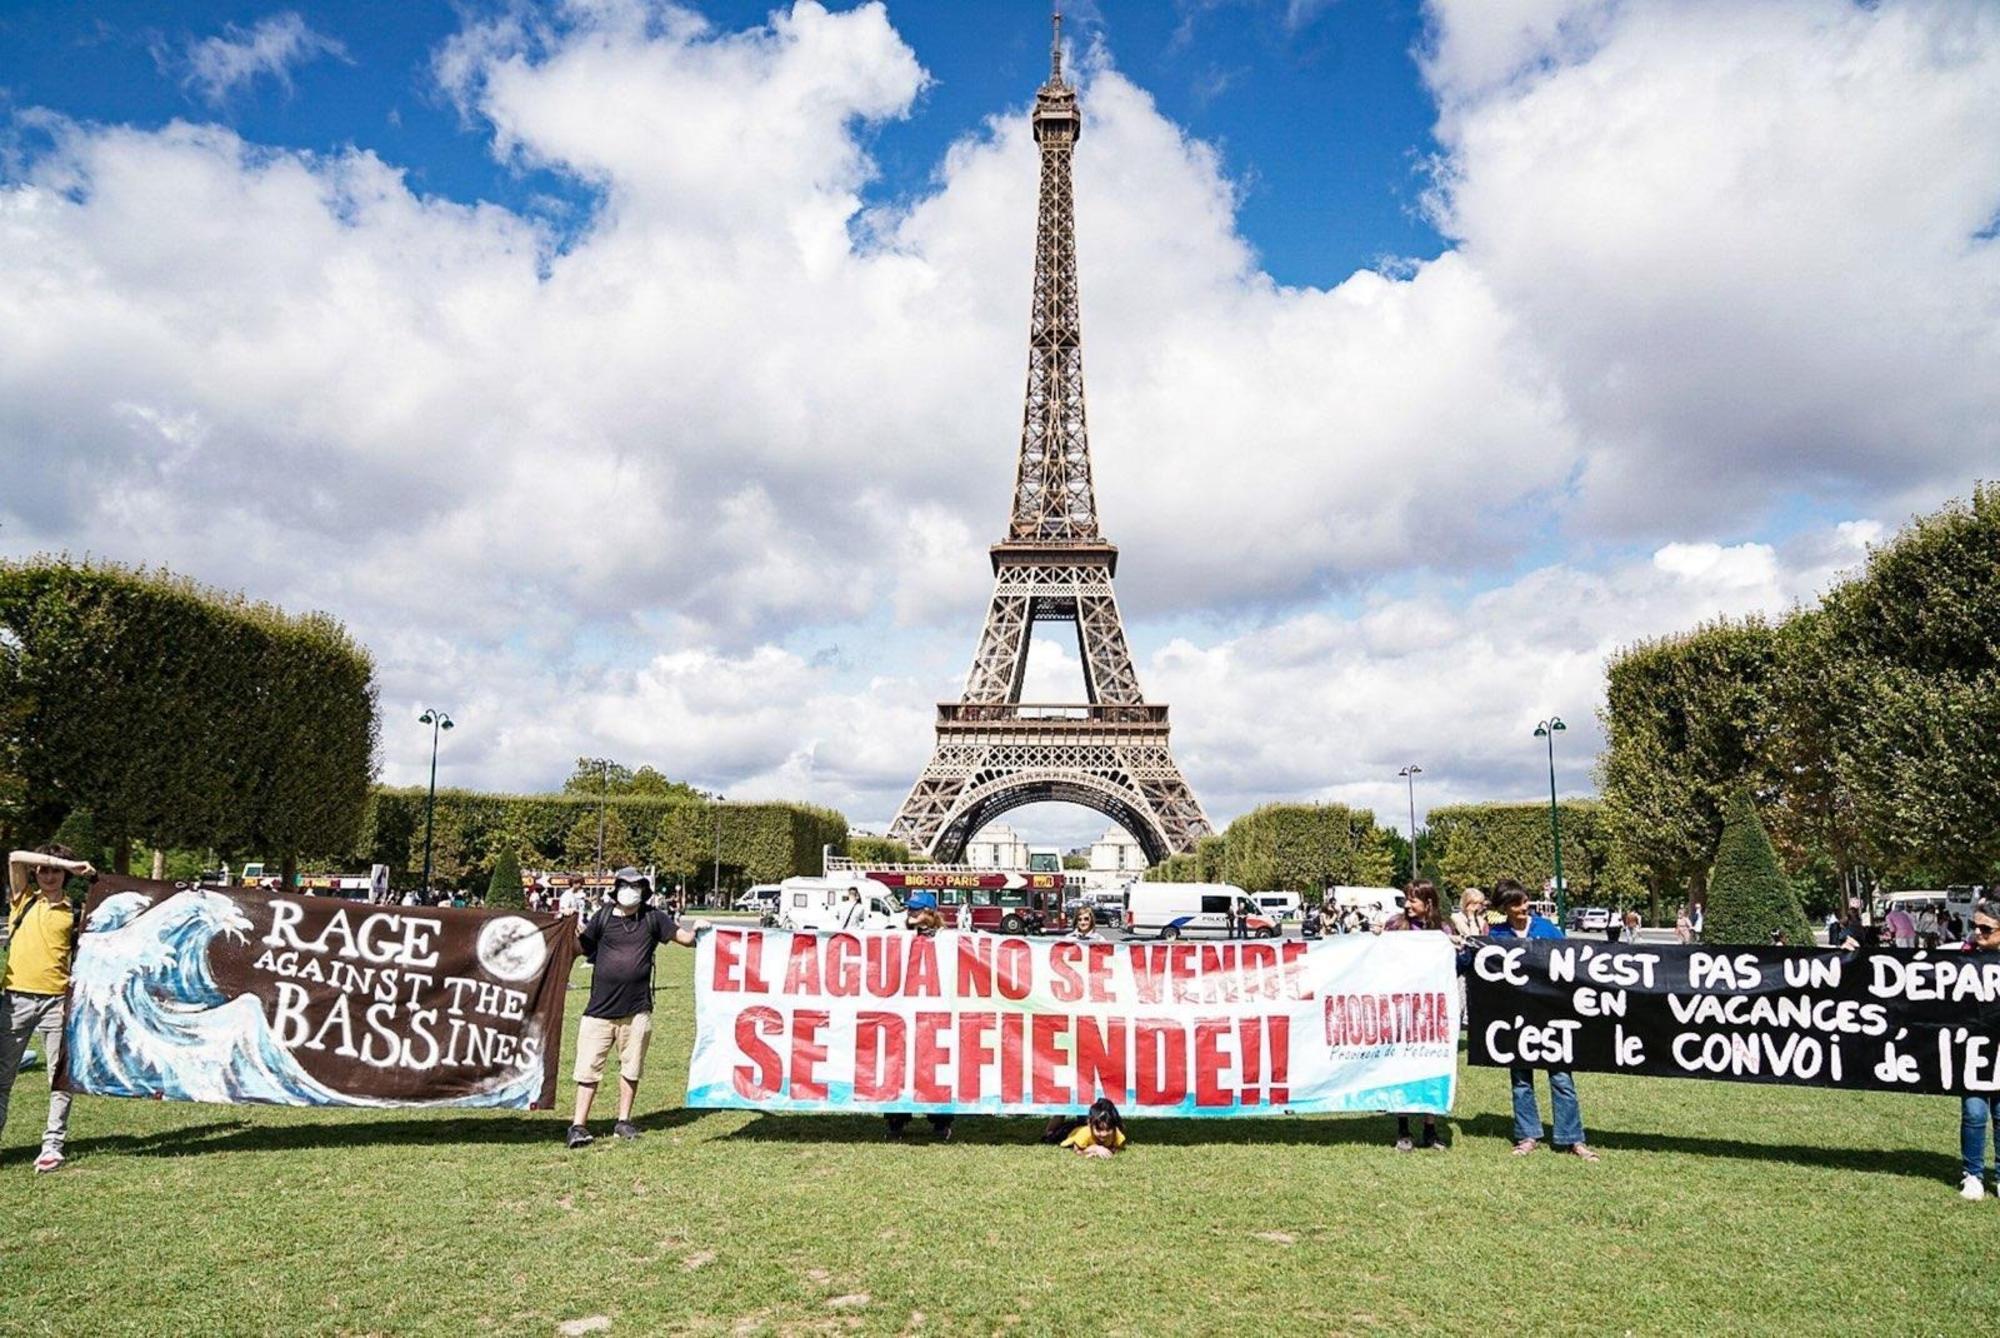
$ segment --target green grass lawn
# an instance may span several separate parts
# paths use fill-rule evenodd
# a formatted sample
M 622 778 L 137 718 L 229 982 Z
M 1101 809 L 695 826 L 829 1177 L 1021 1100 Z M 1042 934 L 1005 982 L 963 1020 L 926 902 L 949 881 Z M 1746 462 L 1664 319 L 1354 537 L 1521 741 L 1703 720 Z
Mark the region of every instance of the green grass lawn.
M 1105 1163 L 1038 1146 L 1039 1118 L 962 1118 L 956 1143 L 934 1146 L 920 1120 L 906 1145 L 885 1143 L 877 1118 L 683 1111 L 691 953 L 665 956 L 662 1027 L 641 1101 L 642 1141 L 565 1151 L 562 1115 L 326 1112 L 78 1099 L 68 1170 L 39 1178 L 28 1168 L 46 1106 L 43 1075 L 23 1075 L 0 1147 L 0 1333 L 552 1333 L 562 1321 L 608 1316 L 611 1332 L 1411 1333 L 1928 1333 L 1992 1331 L 2000 1296 L 2000 1202 L 1965 1204 L 1956 1197 L 1957 1102 L 1946 1099 L 1580 1075 L 1585 1117 L 1604 1161 L 1510 1157 L 1505 1074 L 1466 1069 L 1447 1153 L 1396 1155 L 1386 1117 L 1133 1122 L 1130 1152 Z

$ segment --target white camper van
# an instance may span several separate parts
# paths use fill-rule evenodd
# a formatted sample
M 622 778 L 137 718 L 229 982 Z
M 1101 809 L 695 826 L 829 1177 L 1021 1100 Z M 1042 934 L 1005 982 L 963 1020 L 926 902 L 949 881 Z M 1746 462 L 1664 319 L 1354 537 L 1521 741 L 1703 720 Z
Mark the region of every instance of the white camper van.
M 887 886 L 863 875 L 826 877 L 793 877 L 781 882 L 777 914 L 778 927 L 790 930 L 824 932 L 843 928 L 868 929 L 902 928 L 905 918 L 902 904 Z M 859 889 L 863 909 L 855 924 L 844 926 L 842 922 L 847 913 L 847 894 L 850 889 Z
M 1133 884 L 1128 891 L 1126 929 L 1134 937 L 1156 937 L 1169 940 L 1185 937 L 1230 937 L 1233 933 L 1247 937 L 1277 937 L 1281 931 L 1278 920 L 1258 907 L 1241 888 L 1226 884 L 1141 882 Z

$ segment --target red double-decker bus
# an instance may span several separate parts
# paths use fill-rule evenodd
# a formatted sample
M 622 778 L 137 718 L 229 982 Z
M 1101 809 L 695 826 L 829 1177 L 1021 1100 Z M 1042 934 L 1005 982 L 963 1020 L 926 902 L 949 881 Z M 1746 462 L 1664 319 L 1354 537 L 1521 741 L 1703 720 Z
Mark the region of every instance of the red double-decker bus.
M 1063 873 L 1021 873 L 977 871 L 869 870 L 867 876 L 899 891 L 905 897 L 921 889 L 935 893 L 946 927 L 957 927 L 961 908 L 969 906 L 972 929 L 1011 934 L 1063 932 L 1070 928 L 1064 903 L 1068 880 Z

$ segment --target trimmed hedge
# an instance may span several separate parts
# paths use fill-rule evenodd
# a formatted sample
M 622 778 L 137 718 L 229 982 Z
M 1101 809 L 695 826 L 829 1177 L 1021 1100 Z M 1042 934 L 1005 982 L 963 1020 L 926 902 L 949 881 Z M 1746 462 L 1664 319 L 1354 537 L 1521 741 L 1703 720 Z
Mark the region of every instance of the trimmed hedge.
M 1231 883 L 1249 891 L 1286 890 L 1314 892 L 1328 885 L 1386 886 L 1393 872 L 1393 854 L 1385 831 L 1376 826 L 1372 812 L 1336 803 L 1314 804 L 1273 803 L 1234 819 L 1223 835 L 1200 838 L 1194 851 L 1170 857 L 1145 872 L 1145 881 Z
M 1440 887 L 1452 895 L 1468 886 L 1490 888 L 1500 877 L 1513 877 L 1532 890 L 1542 887 L 1553 878 L 1553 845 L 1548 804 L 1532 803 L 1450 805 L 1433 809 L 1428 816 L 1427 834 Z M 1631 905 L 1642 891 L 1616 849 L 1603 806 L 1593 801 L 1570 800 L 1558 803 L 1565 879 L 1572 904 Z
M 626 863 L 657 865 L 663 885 L 677 879 L 704 890 L 710 883 L 719 820 L 722 885 L 731 887 L 821 872 L 823 846 L 847 852 L 847 821 L 837 811 L 793 803 L 691 803 L 680 797 L 629 795 L 606 799 L 605 864 L 610 869 Z M 578 794 L 514 795 L 442 789 L 437 792 L 433 865 L 438 883 L 463 887 L 487 877 L 504 848 L 529 868 L 588 869 L 594 861 L 599 798 Z M 357 864 L 387 863 L 400 882 L 423 866 L 425 788 L 377 788 L 369 798 L 361 841 L 352 853 Z
M 119 866 L 133 844 L 262 853 L 281 863 L 346 854 L 355 844 L 375 769 L 378 723 L 372 661 L 337 621 L 323 614 L 292 615 L 164 573 L 58 558 L 0 562 L 0 804 L 14 844 L 43 839 L 71 809 L 87 808 Z

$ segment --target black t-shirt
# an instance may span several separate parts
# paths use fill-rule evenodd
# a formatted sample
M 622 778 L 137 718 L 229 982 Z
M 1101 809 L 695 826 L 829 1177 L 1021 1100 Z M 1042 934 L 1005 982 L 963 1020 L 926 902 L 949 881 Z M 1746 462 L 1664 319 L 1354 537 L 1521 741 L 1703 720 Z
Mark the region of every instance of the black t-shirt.
M 581 937 L 582 952 L 595 966 L 585 1016 L 602 1018 L 619 1018 L 652 1010 L 652 976 L 655 950 L 660 943 L 672 941 L 679 929 L 675 919 L 664 911 L 648 909 L 631 915 L 602 912 L 586 926 Z

